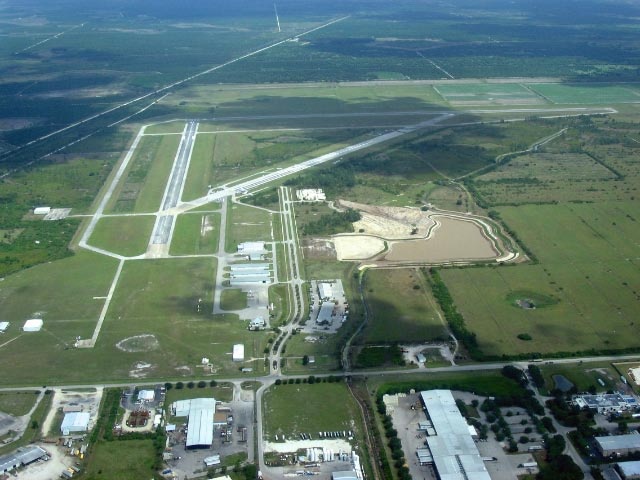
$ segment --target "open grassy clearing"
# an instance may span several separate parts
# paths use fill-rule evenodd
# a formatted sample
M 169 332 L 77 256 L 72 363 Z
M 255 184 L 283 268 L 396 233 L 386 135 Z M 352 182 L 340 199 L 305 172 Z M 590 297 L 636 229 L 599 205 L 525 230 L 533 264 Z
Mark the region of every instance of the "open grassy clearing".
M 425 289 L 426 285 L 419 271 L 412 269 L 369 269 L 365 274 L 364 286 L 365 300 L 369 305 L 369 310 L 371 317 L 360 338 L 361 343 L 418 342 L 426 342 L 446 338 L 446 332 L 436 310 L 436 304 Z
M 247 307 L 247 293 L 238 288 L 239 289 L 226 289 L 222 291 L 221 298 L 221 302 L 220 307 L 224 310 L 230 310 L 230 311 L 242 309 Z
M 147 136 L 142 138 L 134 154 L 126 175 L 121 180 L 107 209 L 108 212 L 140 213 L 155 212 L 160 208 L 161 201 L 181 137 L 177 135 L 165 135 L 161 136 Z
M 0 455 L 4 455 L 12 452 L 17 448 L 31 444 L 41 437 L 41 432 L 40 427 L 42 424 L 51 407 L 51 395 L 45 394 L 42 400 L 31 415 L 29 425 L 20 439 L 9 444 L 4 445 L 0 447 Z M 37 422 L 34 424 L 30 422 Z
M 581 105 L 593 104 L 640 103 L 640 89 L 635 85 L 616 85 L 598 84 L 594 85 L 582 84 L 555 84 L 529 84 L 530 88 L 550 101 L 557 104 L 583 104 Z
M 147 248 L 156 218 L 157 217 L 149 215 L 145 216 L 109 217 L 104 217 L 99 220 L 90 238 L 88 243 L 93 246 L 115 253 L 125 256 L 136 256 L 145 253 Z
M 194 200 L 207 194 L 211 179 L 216 177 L 215 166 L 213 159 L 216 142 L 220 136 L 205 134 L 203 135 L 197 135 L 190 160 L 188 173 L 185 182 L 181 200 L 186 201 Z
M 216 213 L 202 214 L 192 213 L 178 215 L 171 243 L 170 250 L 170 255 L 193 255 L 212 254 L 217 252 L 219 239 L 220 225 L 220 215 Z
M 605 392 L 609 390 L 619 391 L 620 376 L 610 362 L 591 362 L 570 365 L 553 364 L 541 365 L 540 368 L 545 380 L 545 388 L 549 392 L 556 387 L 553 377 L 556 375 L 562 375 L 574 384 L 578 392 L 585 392 L 594 387 L 599 392 Z M 604 386 L 601 386 L 597 379 L 604 381 Z
M 297 433 L 310 433 L 316 436 L 318 431 L 356 430 L 360 423 L 361 414 L 345 383 L 317 383 L 312 385 L 306 384 L 292 384 L 273 386 L 264 394 L 264 435 L 268 440 L 273 441 L 276 434 L 280 435 L 284 434 L 289 438 L 297 438 Z M 335 407 L 340 404 L 340 408 Z
M 6 392 L 0 393 L 0 412 L 2 412 L 14 416 L 21 416 L 27 414 L 31 408 L 32 408 L 36 401 L 38 392 L 30 391 L 25 391 L 23 392 Z
M 367 381 L 368 388 L 380 393 L 392 392 L 408 392 L 412 388 L 418 390 L 443 389 L 470 391 L 482 396 L 506 396 L 523 393 L 523 389 L 514 381 L 503 376 L 497 371 L 479 371 L 475 372 L 444 373 L 436 372 L 409 374 L 404 374 L 401 380 L 390 382 L 388 378 L 377 376 L 370 377 Z
M 261 209 L 239 204 L 229 203 L 227 217 L 227 226 L 225 244 L 226 251 L 230 253 L 236 252 L 239 243 L 253 241 L 271 241 L 272 224 L 271 219 L 272 215 Z
M 469 84 L 439 84 L 434 87 L 437 92 L 447 101 L 453 106 L 492 105 L 533 105 L 547 103 L 544 99 L 523 85 L 514 83 L 504 84 L 471 83 Z
M 93 447 L 86 467 L 86 471 L 81 474 L 81 479 L 96 480 L 104 477 L 107 472 L 109 477 L 125 480 L 137 480 L 143 478 L 154 478 L 154 467 L 156 452 L 152 440 L 129 440 L 125 441 L 99 441 Z
M 637 220 L 633 217 L 634 203 L 613 203 L 509 207 L 498 209 L 506 223 L 519 233 L 521 239 L 539 258 L 541 264 L 506 268 L 443 270 L 442 275 L 471 331 L 476 333 L 481 350 L 488 355 L 566 352 L 633 348 L 638 346 L 635 334 L 635 316 L 640 300 L 637 247 L 632 239 L 639 236 Z M 520 308 L 508 300 L 512 291 L 529 291 L 557 298 L 559 303 L 531 310 Z M 531 334 L 531 341 L 517 340 L 517 334 Z

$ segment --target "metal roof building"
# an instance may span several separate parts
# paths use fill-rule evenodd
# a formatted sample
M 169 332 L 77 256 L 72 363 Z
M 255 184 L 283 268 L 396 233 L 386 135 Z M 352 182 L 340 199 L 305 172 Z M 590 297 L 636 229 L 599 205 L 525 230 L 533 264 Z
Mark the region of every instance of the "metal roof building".
M 619 435 L 595 437 L 597 447 L 604 457 L 614 454 L 623 455 L 640 451 L 640 434 L 628 434 L 624 435 Z
M 25 322 L 25 323 L 23 327 L 23 331 L 26 332 L 35 332 L 40 331 L 43 325 L 43 320 L 41 319 L 30 319 Z
M 61 427 L 61 431 L 63 435 L 68 435 L 71 433 L 85 432 L 88 430 L 88 426 L 90 418 L 90 414 L 87 412 L 73 412 L 65 414 Z
M 9 322 L 3 321 L 5 322 L 0 322 L 0 332 L 2 332 L 6 331 L 10 324 L 10 322 Z
M 323 302 L 322 304 L 315 323 L 321 324 L 326 322 L 331 324 L 332 320 L 332 317 L 335 306 L 334 302 Z
M 244 361 L 244 345 L 242 344 L 235 344 L 233 347 L 232 357 L 232 361 Z
M 48 454 L 45 450 L 38 446 L 28 446 L 19 449 L 11 454 L 0 457 L 0 473 L 4 473 L 24 465 L 27 465 L 44 457 L 48 456 Z
M 331 299 L 334 297 L 334 293 L 332 283 L 326 282 L 320 282 L 322 283 L 318 283 L 318 285 L 319 295 L 320 299 Z
M 210 448 L 213 441 L 213 435 L 214 425 L 213 421 L 216 402 L 214 398 L 197 398 L 190 401 L 188 428 L 186 443 L 186 449 L 205 448 Z
M 336 471 L 332 472 L 332 480 L 358 480 L 358 478 L 355 471 L 351 470 L 352 471 Z
M 435 436 L 428 436 L 426 440 L 439 476 L 440 480 L 492 480 L 479 453 L 476 445 L 470 433 L 469 426 L 460 413 L 450 390 L 431 390 L 421 392 L 420 395 L 436 434 Z
M 621 474 L 623 479 L 628 480 L 636 479 L 640 479 L 640 461 L 629 461 L 625 462 L 619 462 L 617 465 L 618 469 Z
M 230 272 L 239 272 L 245 270 L 252 270 L 261 271 L 270 269 L 270 263 L 241 263 L 235 264 L 230 265 Z

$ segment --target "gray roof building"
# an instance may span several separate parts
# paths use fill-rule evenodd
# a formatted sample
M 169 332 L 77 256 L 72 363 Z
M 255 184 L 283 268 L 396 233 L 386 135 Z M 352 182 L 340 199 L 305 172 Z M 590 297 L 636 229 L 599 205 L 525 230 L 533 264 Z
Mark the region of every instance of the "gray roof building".
M 640 434 L 615 435 L 609 436 L 595 437 L 597 447 L 603 456 L 609 456 L 614 454 L 623 455 L 640 451 Z
M 26 447 L 20 448 L 11 454 L 0 457 L 0 473 L 5 473 L 21 466 L 27 465 L 48 455 L 45 450 L 38 446 L 28 446 Z
M 630 461 L 626 462 L 619 462 L 617 465 L 618 469 L 624 480 L 631 480 L 640 479 L 640 461 Z
M 214 398 L 197 398 L 190 401 L 189 411 L 188 428 L 186 443 L 186 448 L 190 449 L 201 448 L 210 448 L 213 441 L 213 436 L 214 424 L 213 422 L 216 402 Z

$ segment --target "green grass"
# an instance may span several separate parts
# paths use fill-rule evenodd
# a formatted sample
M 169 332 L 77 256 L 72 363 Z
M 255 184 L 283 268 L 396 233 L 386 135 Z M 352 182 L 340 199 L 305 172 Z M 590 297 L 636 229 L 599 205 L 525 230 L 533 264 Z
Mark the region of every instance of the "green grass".
M 412 269 L 371 269 L 366 272 L 364 284 L 365 298 L 369 306 L 369 311 L 372 317 L 362 333 L 362 343 L 413 342 L 425 342 L 445 337 L 446 333 L 443 324 L 438 315 L 435 304 L 419 271 Z
M 112 212 L 139 213 L 155 212 L 159 209 L 171 169 L 181 137 L 178 135 L 144 136 L 133 155 L 126 175 L 120 182 L 107 209 Z
M 203 196 L 207 193 L 211 178 L 215 176 L 213 157 L 216 143 L 219 135 L 201 134 L 197 136 L 190 161 L 188 174 L 186 179 L 182 196 L 182 201 L 188 201 L 196 199 Z
M 344 383 L 319 383 L 314 385 L 304 384 L 290 384 L 271 387 L 264 395 L 264 433 L 266 439 L 273 441 L 276 434 L 280 435 L 284 434 L 289 438 L 297 437 L 297 433 L 311 433 L 315 436 L 320 431 L 355 430 L 361 415 L 356 404 Z M 340 408 L 335 407 L 340 404 Z
M 539 96 L 524 86 L 519 84 L 498 84 L 475 83 L 471 84 L 441 84 L 434 87 L 442 96 L 446 100 L 453 105 L 528 105 L 541 104 L 545 103 L 544 99 Z
M 263 210 L 244 205 L 229 203 L 228 208 L 225 247 L 226 251 L 230 253 L 236 252 L 239 243 L 251 241 L 271 241 L 271 215 Z
M 27 391 L 23 392 L 6 392 L 0 393 L 0 412 L 6 413 L 13 416 L 21 416 L 26 414 L 33 406 L 37 398 L 37 394 L 32 391 Z
M 0 455 L 8 454 L 17 448 L 32 443 L 39 438 L 42 424 L 51 406 L 51 395 L 45 395 L 40 403 L 36 408 L 30 418 L 29 424 L 23 435 L 16 441 L 0 447 Z M 36 428 L 33 428 L 33 421 L 35 424 Z
M 105 477 L 132 480 L 155 478 L 154 464 L 156 452 L 152 440 L 135 440 L 119 441 L 98 441 L 93 447 L 87 463 L 86 470 L 78 477 L 84 480 L 97 480 Z
M 247 307 L 247 293 L 239 289 L 226 289 L 222 291 L 221 298 L 221 305 L 220 305 L 223 310 L 237 310 L 242 309 Z
M 598 392 L 604 392 L 608 390 L 619 390 L 621 381 L 617 372 L 610 363 L 604 362 L 588 362 L 590 363 L 570 364 L 553 364 L 539 365 L 545 380 L 545 387 L 549 392 L 555 388 L 553 377 L 555 375 L 562 375 L 574 384 L 579 392 L 583 392 L 588 391 L 590 387 L 595 387 Z M 605 383 L 604 387 L 599 384 L 598 379 L 601 379 Z
M 369 388 L 380 393 L 386 393 L 392 391 L 398 392 L 402 391 L 407 393 L 412 388 L 416 390 L 447 389 L 469 391 L 484 396 L 500 396 L 521 395 L 524 391 L 518 384 L 497 372 L 487 371 L 479 371 L 475 372 L 464 372 L 454 373 L 430 372 L 426 374 L 406 374 L 399 380 L 391 382 L 386 378 L 377 376 L 369 378 L 368 383 Z
M 190 213 L 178 215 L 171 243 L 170 252 L 171 255 L 193 255 L 212 254 L 217 252 L 218 246 L 220 225 L 220 215 L 217 213 L 199 214 Z
M 640 102 L 640 91 L 636 86 L 596 84 L 597 85 L 573 84 L 530 84 L 529 87 L 552 102 L 558 104 L 599 104 L 632 103 Z
M 157 217 L 148 215 L 146 216 L 108 217 L 104 217 L 99 220 L 90 238 L 88 243 L 93 246 L 118 254 L 129 257 L 140 255 L 146 252 L 150 237 Z
M 629 202 L 604 202 L 599 204 L 568 204 L 501 208 L 500 212 L 507 224 L 517 232 L 524 243 L 538 256 L 540 264 L 515 267 L 442 271 L 442 275 L 471 331 L 476 333 L 481 350 L 488 355 L 566 352 L 636 348 L 635 324 L 639 300 L 634 286 L 640 281 L 633 238 L 638 238 L 640 228 L 635 220 L 633 204 Z M 509 300 L 516 292 L 523 291 L 556 299 L 558 303 L 534 310 L 524 310 L 513 306 Z M 533 341 L 519 341 L 515 338 L 521 333 L 530 333 Z

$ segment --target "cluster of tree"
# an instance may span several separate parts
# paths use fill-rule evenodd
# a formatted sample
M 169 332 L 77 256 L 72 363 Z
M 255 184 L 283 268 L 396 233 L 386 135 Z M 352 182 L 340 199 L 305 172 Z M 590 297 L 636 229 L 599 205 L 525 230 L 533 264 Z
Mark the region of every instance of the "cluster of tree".
M 388 440 L 388 445 L 391 451 L 391 456 L 394 461 L 394 465 L 396 469 L 398 478 L 402 480 L 411 480 L 411 476 L 408 468 L 406 464 L 406 460 L 398 434 L 397 430 L 393 426 L 392 418 L 384 412 L 382 419 L 382 423 L 385 430 L 385 434 Z M 378 410 L 380 413 L 380 405 L 378 405 Z M 382 404 L 382 408 L 384 409 L 384 404 Z
M 342 377 L 332 375 L 320 377 L 311 375 L 304 378 L 291 378 L 283 380 L 279 379 L 275 379 L 275 385 L 300 384 L 328 383 L 334 383 L 343 381 Z
M 546 456 L 546 463 L 541 467 L 540 471 L 536 477 L 537 480 L 581 480 L 585 477 L 583 473 L 570 456 L 563 454 L 566 445 L 564 438 L 560 435 L 556 435 L 552 437 L 545 436 Z
M 432 268 L 427 271 L 423 270 L 427 275 L 435 298 L 444 314 L 447 321 L 452 331 L 458 340 L 462 342 L 472 358 L 480 361 L 484 357 L 477 343 L 476 335 L 467 329 L 463 316 L 458 312 L 453 300 L 448 289 L 435 268 Z
M 181 381 L 176 382 L 174 387 L 174 384 L 170 382 L 166 382 L 164 385 L 167 391 L 173 388 L 180 390 L 186 386 L 187 388 L 192 389 L 196 387 L 199 388 L 206 388 L 207 384 L 211 387 L 217 386 L 217 381 L 212 379 L 208 382 L 201 380 L 197 382 L 191 381 L 185 383 Z
M 270 188 L 257 193 L 243 197 L 242 200 L 244 202 L 255 206 L 266 207 L 274 205 L 277 205 L 279 201 L 278 192 L 276 188 Z
M 352 223 L 361 219 L 361 216 L 359 212 L 353 209 L 348 209 L 343 212 L 334 211 L 329 214 L 320 216 L 320 218 L 307 224 L 303 228 L 304 235 L 329 235 L 346 232 L 353 232 L 353 227 Z
M 524 388 L 529 384 L 526 374 L 520 369 L 512 365 L 505 365 L 501 371 L 502 375 L 515 381 L 519 384 Z
M 533 364 L 529 364 L 527 368 L 530 375 L 534 384 L 538 388 L 543 388 L 545 385 L 545 381 L 540 368 Z
M 343 165 L 339 165 L 331 168 L 301 174 L 286 181 L 285 185 L 293 187 L 306 188 L 321 188 L 330 197 L 334 196 L 347 189 L 354 187 L 356 183 L 354 170 L 351 166 Z
M 396 344 L 385 347 L 364 347 L 359 353 L 356 360 L 356 363 L 359 368 L 368 368 L 380 366 L 386 364 L 390 364 L 404 366 L 406 362 L 404 361 L 401 348 Z

